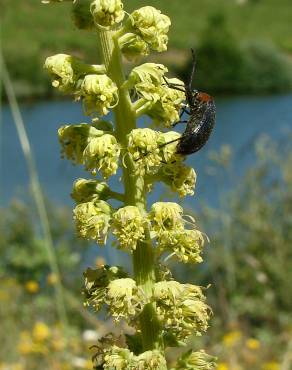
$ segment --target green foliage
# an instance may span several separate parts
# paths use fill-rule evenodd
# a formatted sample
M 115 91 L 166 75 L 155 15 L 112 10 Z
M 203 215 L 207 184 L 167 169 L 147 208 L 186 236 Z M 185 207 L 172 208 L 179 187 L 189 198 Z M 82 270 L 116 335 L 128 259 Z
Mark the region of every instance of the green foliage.
M 0 318 L 1 328 L 0 341 L 2 345 L 0 351 L 0 367 L 6 369 L 27 369 L 38 370 L 41 362 L 43 369 L 58 369 L 66 364 L 71 369 L 75 369 L 71 362 L 74 356 L 83 355 L 87 348 L 83 347 L 80 331 L 87 323 L 79 314 L 83 310 L 80 300 L 81 283 L 75 271 L 80 269 L 86 253 L 81 253 L 84 247 L 83 243 L 74 239 L 71 221 L 71 212 L 65 207 L 56 206 L 52 204 L 47 204 L 52 236 L 61 273 L 62 282 L 65 294 L 67 311 L 70 316 L 70 327 L 67 327 L 68 341 L 56 320 L 58 316 L 55 299 L 54 288 L 56 277 L 50 271 L 47 253 L 44 240 L 39 236 L 39 221 L 34 213 L 32 205 L 15 199 L 10 206 L 0 209 L 0 297 L 1 301 L 0 310 Z M 2 364 L 5 359 L 10 365 Z
M 1 260 L 0 267 L 0 275 L 15 278 L 21 285 L 27 281 L 32 280 L 42 284 L 50 272 L 47 253 L 44 245 L 45 241 L 37 236 L 38 232 L 38 225 L 35 215 L 32 214 L 30 206 L 19 201 L 14 201 L 11 206 L 0 210 L 0 228 L 1 232 L 0 247 Z M 80 245 L 82 242 L 76 240 L 69 231 L 72 231 L 71 222 L 71 213 L 65 208 L 51 206 L 49 208 L 49 217 L 52 221 L 51 230 L 58 258 L 63 276 L 67 281 L 71 281 L 72 288 L 76 291 L 76 275 L 71 273 L 81 263 Z
M 228 27 L 227 20 L 222 12 L 218 12 L 209 17 L 208 24 L 206 28 L 203 32 L 199 43 L 196 49 L 197 61 L 196 88 L 207 91 L 212 94 L 226 94 L 235 93 L 248 94 L 271 93 L 287 91 L 292 88 L 292 66 L 284 56 L 271 44 L 255 41 L 243 44 L 240 44 L 234 33 Z M 192 61 L 190 59 L 186 66 L 181 72 L 181 76 L 186 79 L 191 68 Z
M 288 61 L 273 45 L 266 43 L 254 42 L 248 44 L 242 48 L 244 65 L 241 76 L 241 82 L 242 86 L 238 86 L 241 92 L 252 93 L 273 93 L 287 91 L 291 89 L 292 85 L 292 65 L 288 63 Z
M 43 60 L 49 55 L 61 51 L 81 57 L 85 56 L 88 61 L 96 61 L 96 40 L 95 35 L 85 31 L 80 33 L 68 20 L 73 16 L 68 10 L 67 2 L 56 4 L 49 9 L 42 6 L 41 1 L 29 0 L 17 0 L 13 5 L 7 0 L 1 0 L 2 45 L 4 54 L 7 61 L 8 68 L 16 84 L 18 96 L 49 95 L 52 91 L 42 69 Z M 289 54 L 292 49 L 292 39 L 290 30 L 292 21 L 291 0 L 281 0 L 281 6 L 277 0 L 253 1 L 248 1 L 243 5 L 238 5 L 236 1 L 224 0 L 193 0 L 182 4 L 178 1 L 167 2 L 160 0 L 151 0 L 147 4 L 155 6 L 171 17 L 176 26 L 170 28 L 170 47 L 177 49 L 187 49 L 198 43 L 198 36 L 203 33 L 207 26 L 209 16 L 219 9 L 226 16 L 228 29 L 232 30 L 233 43 L 247 44 L 254 41 L 267 40 Z M 285 75 L 280 71 L 283 66 L 282 62 L 271 65 L 274 82 L 264 89 L 259 84 L 263 79 L 253 80 L 248 84 L 248 91 L 244 84 L 242 91 L 236 77 L 234 91 L 246 92 L 254 91 L 258 92 L 274 90 L 275 83 L 283 89 L 288 87 L 284 84 Z M 243 80 L 248 79 L 250 74 L 259 73 L 258 63 L 260 59 L 249 54 L 248 58 L 252 64 L 248 72 L 244 72 Z M 129 11 L 137 8 L 141 3 L 137 0 L 129 0 Z M 281 76 L 281 84 L 275 80 L 275 66 Z M 235 48 L 235 55 L 230 57 L 233 62 L 238 62 L 238 48 Z M 218 67 L 213 65 L 212 69 L 223 75 L 228 72 L 218 72 Z M 178 56 L 173 52 L 174 57 L 172 61 L 175 65 Z M 197 74 L 203 79 L 207 76 L 204 72 Z M 80 27 L 84 27 L 83 22 L 87 19 L 82 17 Z M 268 61 L 270 66 L 270 58 L 268 54 Z M 246 54 L 243 50 L 239 54 Z M 229 90 L 230 82 L 228 82 L 227 86 Z M 76 7 L 82 2 L 78 1 Z M 226 54 L 223 58 L 231 56 Z M 266 73 L 264 77 L 266 86 Z M 22 15 L 17 17 L 16 13 Z M 252 86 L 255 82 L 257 86 Z M 219 29 L 217 33 L 220 36 Z

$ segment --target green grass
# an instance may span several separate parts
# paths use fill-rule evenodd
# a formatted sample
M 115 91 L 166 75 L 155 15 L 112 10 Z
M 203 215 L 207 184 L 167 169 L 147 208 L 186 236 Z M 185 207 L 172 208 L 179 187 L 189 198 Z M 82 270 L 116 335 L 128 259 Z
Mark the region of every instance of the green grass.
M 76 29 L 70 20 L 71 14 L 71 5 L 66 2 L 58 4 L 43 5 L 40 0 L 20 0 L 13 2 L 13 7 L 10 0 L 1 0 L 2 30 L 2 43 L 8 66 L 14 80 L 18 81 L 18 93 L 29 94 L 30 89 L 35 91 L 40 88 L 48 92 L 50 83 L 44 84 L 44 74 L 42 70 L 42 65 L 46 56 L 57 53 L 73 53 L 85 58 L 89 62 L 97 62 L 95 33 L 81 32 Z M 235 0 L 189 0 L 185 2 L 177 0 L 168 1 L 164 0 L 148 0 L 143 1 L 133 0 L 124 0 L 126 10 L 130 12 L 137 7 L 145 5 L 152 5 L 158 8 L 171 17 L 172 23 L 170 34 L 170 48 L 186 50 L 197 44 L 206 26 L 208 15 L 221 10 L 226 16 L 228 26 L 232 31 L 239 42 L 245 41 L 258 40 L 271 42 L 287 53 L 292 52 L 292 34 L 291 30 L 292 18 L 292 0 L 250 0 L 244 5 L 238 5 Z

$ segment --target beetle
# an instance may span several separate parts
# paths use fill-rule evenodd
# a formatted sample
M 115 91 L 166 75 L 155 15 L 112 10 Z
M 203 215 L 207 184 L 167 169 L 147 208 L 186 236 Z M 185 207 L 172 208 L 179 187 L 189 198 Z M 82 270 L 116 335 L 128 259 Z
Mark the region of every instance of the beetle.
M 195 90 L 192 90 L 192 86 L 193 78 L 195 73 L 196 61 L 194 50 L 191 48 L 193 62 L 191 74 L 188 82 L 185 82 L 184 86 L 176 84 L 170 83 L 164 78 L 166 85 L 171 88 L 184 92 L 189 110 L 183 107 L 180 117 L 181 117 L 183 113 L 187 113 L 189 117 L 187 121 L 179 121 L 173 124 L 173 128 L 177 123 L 186 123 L 185 131 L 183 133 L 180 138 L 172 140 L 172 141 L 162 144 L 161 147 L 169 144 L 173 142 L 178 141 L 176 149 L 176 154 L 188 155 L 199 151 L 207 142 L 214 127 L 216 118 L 216 108 L 214 100 L 209 94 Z

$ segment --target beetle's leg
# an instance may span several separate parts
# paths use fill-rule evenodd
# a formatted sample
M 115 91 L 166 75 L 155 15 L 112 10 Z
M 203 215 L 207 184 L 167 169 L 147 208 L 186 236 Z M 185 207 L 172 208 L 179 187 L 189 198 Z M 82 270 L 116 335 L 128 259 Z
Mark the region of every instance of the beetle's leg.
M 186 120 L 180 120 L 171 125 L 171 127 L 175 127 L 177 124 L 182 123 L 188 123 L 188 121 Z
M 184 112 L 185 113 L 189 115 L 190 115 L 190 113 L 185 106 L 180 109 L 182 110 L 179 117 L 181 118 Z
M 186 123 L 189 121 L 185 120 L 181 120 L 182 117 L 185 112 L 186 114 L 190 115 L 190 113 L 186 108 L 184 105 L 181 109 L 181 111 L 179 116 L 180 120 L 172 124 L 171 127 L 175 127 L 177 124 L 182 123 Z
M 174 142 L 180 141 L 181 139 L 181 137 L 174 139 L 168 142 L 164 143 L 160 145 L 159 144 L 159 148 L 161 148 L 165 146 Z M 136 162 L 147 156 L 147 155 L 151 153 L 152 152 L 146 152 L 148 153 L 143 153 L 140 157 L 134 160 L 134 162 Z M 162 161 L 160 162 L 164 163 L 164 161 Z
M 164 77 L 166 76 L 162 76 L 165 83 L 168 87 L 174 89 L 185 93 L 186 89 L 185 91 L 185 87 L 181 84 L 176 84 L 168 82 L 166 78 Z

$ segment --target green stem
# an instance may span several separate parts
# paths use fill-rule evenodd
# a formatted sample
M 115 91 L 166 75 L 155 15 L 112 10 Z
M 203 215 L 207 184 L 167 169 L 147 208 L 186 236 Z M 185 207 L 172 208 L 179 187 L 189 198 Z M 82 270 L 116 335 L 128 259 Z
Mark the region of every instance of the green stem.
M 119 89 L 119 104 L 114 108 L 114 112 L 116 125 L 116 136 L 118 140 L 123 148 L 127 148 L 127 136 L 132 130 L 136 128 L 136 113 L 134 109 L 127 89 L 121 88 L 125 80 L 122 64 L 121 55 L 116 34 L 111 31 L 99 30 L 98 34 L 100 40 L 101 54 L 109 76 L 117 85 Z M 134 275 L 137 283 L 143 290 L 147 298 L 151 299 L 155 280 L 155 257 L 148 229 L 146 231 L 146 237 L 144 241 L 139 242 L 136 249 L 133 253 L 133 259 Z M 138 207 L 142 215 L 146 215 L 146 199 L 144 177 L 135 174 L 133 168 L 134 168 L 132 159 L 126 153 L 124 159 L 122 167 L 123 175 L 123 181 L 125 188 L 125 205 L 132 205 Z M 158 349 L 164 351 L 161 328 L 157 318 L 154 303 L 149 303 L 144 309 L 140 316 L 140 322 L 143 345 L 144 350 Z
M 152 102 L 148 102 L 146 103 L 136 111 L 136 118 L 138 118 L 143 115 L 147 113 L 152 104 Z
M 113 191 L 110 190 L 109 194 L 110 198 L 116 199 L 117 200 L 123 202 L 125 201 L 125 197 L 124 194 L 123 194 Z

